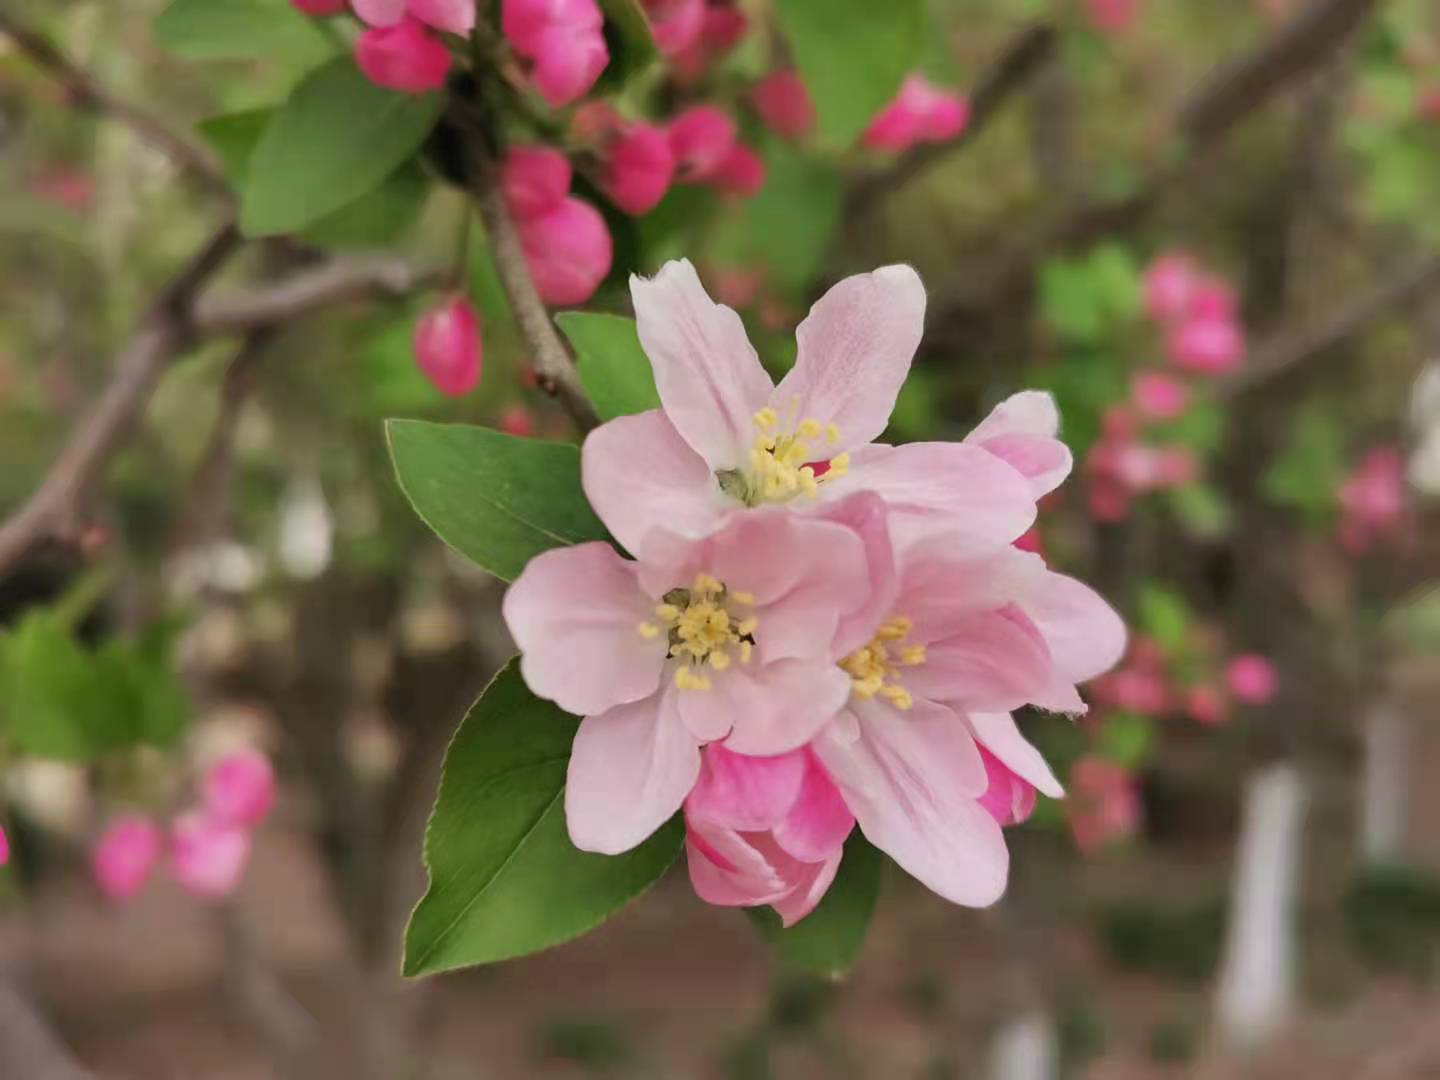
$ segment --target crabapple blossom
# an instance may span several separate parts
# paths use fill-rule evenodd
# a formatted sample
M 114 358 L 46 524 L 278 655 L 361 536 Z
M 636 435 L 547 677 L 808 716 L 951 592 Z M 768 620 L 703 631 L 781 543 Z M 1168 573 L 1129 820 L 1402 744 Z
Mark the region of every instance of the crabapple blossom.
M 683 182 L 700 182 L 710 179 L 725 164 L 736 144 L 737 132 L 734 120 L 718 107 L 702 104 L 689 107 L 672 119 L 667 129 L 667 137 L 675 162 L 677 179 Z
M 1272 699 L 1277 689 L 1278 676 L 1274 666 L 1268 659 L 1257 654 L 1243 654 L 1233 658 L 1226 667 L 1225 680 L 1230 692 L 1237 700 L 1249 704 L 1264 704 Z
M 653 125 L 642 123 L 626 125 L 610 142 L 604 152 L 605 170 L 601 185 L 613 203 L 623 212 L 633 215 L 642 215 L 654 209 L 669 189 L 675 173 L 675 158 L 665 133 Z
M 1160 372 L 1146 371 L 1135 374 L 1131 384 L 1131 400 L 1138 412 L 1147 419 L 1162 421 L 1175 419 L 1185 411 L 1189 401 L 1189 388 L 1179 380 Z
M 468 300 L 457 294 L 449 297 L 422 315 L 415 327 L 413 345 L 417 366 L 426 377 L 440 392 L 449 396 L 461 396 L 474 389 L 480 379 L 483 351 L 477 314 Z
M 355 55 L 358 66 L 368 79 L 377 85 L 405 93 L 420 94 L 443 87 L 451 62 L 447 48 L 415 18 L 408 16 L 395 25 L 368 29 L 356 39 Z
M 1177 366 L 1203 375 L 1218 376 L 1232 373 L 1244 361 L 1246 346 L 1243 331 L 1232 319 L 1212 316 L 1199 315 L 1176 325 L 1170 332 L 1167 345 L 1170 358 Z
M 500 430 L 508 434 L 521 437 L 528 437 L 533 436 L 535 429 L 534 419 L 528 409 L 520 405 L 512 405 L 506 407 L 502 412 L 498 420 L 498 426 Z
M 717 190 L 743 198 L 750 198 L 757 194 L 763 185 L 766 175 L 765 164 L 758 154 L 743 145 L 736 143 L 710 178 L 710 182 Z
M 251 834 L 246 828 L 219 821 L 202 810 L 191 810 L 182 814 L 171 824 L 169 868 L 172 876 L 187 892 L 202 898 L 217 899 L 229 895 L 239 883 L 249 858 L 252 844 Z
M 609 272 L 613 255 L 612 238 L 601 214 L 591 204 L 567 195 L 555 206 L 543 213 L 519 223 L 521 245 L 541 300 L 552 305 L 577 305 L 589 299 Z
M 143 815 L 133 814 L 116 818 L 106 826 L 95 845 L 92 857 L 92 869 L 98 887 L 109 900 L 122 901 L 130 899 L 143 887 L 160 858 L 164 843 L 161 831 L 151 819 Z
M 1142 293 L 1145 312 L 1151 319 L 1161 322 L 1174 322 L 1189 315 L 1194 294 L 1199 285 L 1199 275 L 1190 256 L 1184 253 L 1172 252 L 1157 257 L 1147 266 L 1142 279 Z
M 957 136 L 965 129 L 969 120 L 969 103 L 963 96 L 939 89 L 917 72 L 906 78 L 895 98 L 873 120 L 862 136 L 861 143 L 872 149 L 899 152 L 907 149 L 918 142 L 944 142 Z
M 1185 713 L 1193 720 L 1207 726 L 1217 726 L 1225 721 L 1227 713 L 1227 703 L 1222 693 L 1214 685 L 1200 684 L 1186 689 L 1184 696 Z
M 535 145 L 521 145 L 509 148 L 501 165 L 500 180 L 501 192 L 512 214 L 521 221 L 537 216 L 557 206 L 569 192 L 572 180 L 572 171 L 568 158 L 553 148 Z
M 672 57 L 691 47 L 699 38 L 703 30 L 706 13 L 706 0 L 641 0 L 648 17 L 656 47 L 663 56 Z
M 699 78 L 710 64 L 736 46 L 744 35 L 749 24 L 743 12 L 727 0 L 709 0 L 705 6 L 700 33 L 688 46 L 669 57 L 673 69 L 682 82 L 692 82 Z
M 272 809 L 275 799 L 275 775 L 269 758 L 258 750 L 244 749 L 226 755 L 207 768 L 201 780 L 201 796 L 204 810 L 217 821 L 235 826 L 254 827 L 261 823 Z
M 516 53 L 531 62 L 530 77 L 536 90 L 551 106 L 560 107 L 576 100 L 590 90 L 609 61 L 609 53 L 602 34 L 603 16 L 594 0 L 503 0 L 501 10 L 502 31 Z
M 772 73 L 756 84 L 751 93 L 752 105 L 768 127 L 778 135 L 791 140 L 803 138 L 813 129 L 816 115 L 814 105 L 798 73 L 792 69 L 782 69 Z

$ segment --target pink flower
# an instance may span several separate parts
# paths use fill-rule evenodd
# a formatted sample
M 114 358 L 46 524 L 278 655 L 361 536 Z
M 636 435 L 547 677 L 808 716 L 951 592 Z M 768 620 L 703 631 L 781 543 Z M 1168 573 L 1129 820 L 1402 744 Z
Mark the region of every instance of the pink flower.
M 613 254 L 612 239 L 602 216 L 592 205 L 568 196 L 544 213 L 519 223 L 522 246 L 539 294 L 548 305 L 580 305 L 590 298 L 609 272 Z
M 501 19 L 503 33 L 516 53 L 532 63 L 531 78 L 537 92 L 552 106 L 559 107 L 578 99 L 590 90 L 609 61 L 609 54 L 602 35 L 603 15 L 593 0 L 502 0 Z
M 259 751 L 246 749 L 229 754 L 209 766 L 201 780 L 201 793 L 204 810 L 215 822 L 246 827 L 258 826 L 269 813 L 275 801 L 275 775 L 269 758 Z
M 766 174 L 764 161 L 753 151 L 737 142 L 732 148 L 718 168 L 709 176 L 709 181 L 716 189 L 741 198 L 750 198 L 756 195 L 763 186 Z
M 200 811 L 193 810 L 178 816 L 171 826 L 170 847 L 170 872 L 182 888 L 194 895 L 209 899 L 221 898 L 231 893 L 238 884 L 248 861 L 251 848 L 251 835 L 245 828 L 220 822 Z
M 439 30 L 459 35 L 469 35 L 474 27 L 476 15 L 476 0 L 351 0 L 357 17 L 372 27 L 385 28 L 398 25 L 408 16 Z M 308 0 L 314 5 L 327 10 L 311 12 L 317 14 L 332 14 L 344 8 L 341 0 Z
M 1091 854 L 1108 844 L 1132 835 L 1140 825 L 1141 805 L 1133 777 L 1127 769 L 1113 762 L 1092 756 L 1079 759 L 1071 770 L 1068 809 L 1072 833 L 1081 851 Z
M 328 16 L 342 13 L 346 7 L 346 0 L 291 0 L 292 6 L 304 13 L 314 16 Z
M 500 182 L 502 194 L 513 216 L 522 220 L 537 216 L 557 207 L 569 193 L 573 173 L 568 159 L 557 150 L 543 146 L 519 145 L 508 149 L 501 168 Z
M 1226 282 L 1220 278 L 1208 275 L 1201 275 L 1197 281 L 1190 298 L 1188 315 L 1199 318 L 1234 321 L 1237 314 L 1238 304 L 1234 289 Z
M 458 294 L 453 295 L 427 311 L 417 322 L 412 340 L 417 365 L 429 381 L 442 393 L 448 396 L 461 396 L 473 390 L 479 381 L 482 363 L 482 343 L 476 312 L 468 300 Z
M 150 818 L 139 815 L 129 815 L 113 819 L 99 837 L 93 852 L 92 867 L 95 879 L 102 893 L 110 900 L 121 901 L 130 899 L 143 887 L 161 855 L 163 840 L 160 830 Z
M 3 827 L 0 827 L 0 866 L 4 866 L 8 863 L 10 856 L 10 845 L 7 836 Z
M 917 72 L 907 77 L 894 100 L 877 115 L 862 136 L 862 144 L 873 149 L 902 152 L 917 142 L 943 142 L 958 136 L 969 123 L 969 102 L 960 95 L 940 90 Z
M 1368 451 L 1340 487 L 1338 498 L 1341 510 L 1340 539 L 1343 546 L 1352 553 L 1360 553 L 1368 549 L 1378 538 L 1398 536 L 1407 519 L 1406 493 L 1403 455 L 1397 446 L 1379 446 Z
M 1162 421 L 1175 419 L 1185 411 L 1189 400 L 1189 389 L 1185 383 L 1159 372 L 1144 371 L 1136 374 L 1131 383 L 1131 400 L 1139 413 L 1148 419 Z
M 1144 273 L 1142 285 L 1145 310 L 1150 319 L 1162 322 L 1175 322 L 1191 314 L 1194 294 L 1201 282 L 1190 255 L 1173 251 L 1157 257 L 1149 265 Z
M 747 29 L 748 23 L 744 13 L 722 0 L 713 0 L 705 7 L 701 33 L 690 45 L 668 57 L 680 82 L 693 82 L 702 74 L 707 66 L 737 45 Z
M 534 421 L 529 411 L 524 406 L 512 405 L 505 408 L 499 417 L 498 426 L 500 430 L 508 434 L 521 437 L 529 437 L 534 435 Z
M 1274 666 L 1268 659 L 1257 654 L 1243 654 L 1232 659 L 1226 668 L 1225 677 L 1226 683 L 1232 695 L 1241 702 L 1258 705 L 1266 703 L 1272 699 L 1277 689 L 1278 676 Z
M 1196 373 L 1213 376 L 1225 375 L 1239 367 L 1245 358 L 1246 346 L 1243 331 L 1231 319 L 1197 316 L 1177 325 L 1172 331 L 1168 342 L 1170 358 L 1176 365 Z
M 813 910 L 833 880 L 841 860 L 844 841 L 856 823 L 835 786 L 813 754 L 803 749 L 768 757 L 743 756 L 715 742 L 703 751 L 699 778 L 684 803 L 687 832 L 687 861 L 693 888 L 702 899 L 721 906 L 773 906 L 788 927 Z
M 684 110 L 673 119 L 667 128 L 667 137 L 675 160 L 678 179 L 684 182 L 696 182 L 710 179 L 724 166 L 736 144 L 736 127 L 734 121 L 718 107 L 707 105 L 695 105 Z
M 627 127 L 611 141 L 606 151 L 603 187 L 613 203 L 623 212 L 633 215 L 642 215 L 654 209 L 668 191 L 675 172 L 675 159 L 665 132 L 649 124 L 637 123 Z
M 1111 673 L 1096 681 L 1092 691 L 1097 700 L 1124 710 L 1150 716 L 1162 715 L 1170 709 L 1172 702 L 1169 684 L 1162 672 L 1135 667 L 1129 667 Z
M 988 786 L 980 799 L 982 807 L 1002 826 L 1021 824 L 1028 819 L 1033 811 L 1036 800 L 1036 787 L 1012 770 L 982 745 L 979 749 L 986 772 Z
M 1201 684 L 1190 688 L 1185 692 L 1184 703 L 1186 714 L 1195 721 L 1207 726 L 1218 726 L 1227 719 L 1227 705 L 1224 697 L 1218 689 L 1211 685 Z
M 359 67 L 370 81 L 380 86 L 406 93 L 419 94 L 438 89 L 444 85 L 451 61 L 447 48 L 416 19 L 408 17 L 394 26 L 366 30 L 355 42 L 355 56 Z
M 1087 12 L 1093 26 L 1103 33 L 1114 33 L 1126 30 L 1133 22 L 1139 12 L 1140 0 L 1085 0 Z
M 706 0 L 641 0 L 648 16 L 655 44 L 662 55 L 672 57 L 684 51 L 697 42 L 703 30 L 706 11 Z
M 1020 550 L 1044 556 L 1044 546 L 1043 539 L 1038 526 L 1033 526 L 1013 542 L 1013 546 Z
M 706 273 L 706 278 L 711 281 L 713 290 L 722 303 L 733 308 L 746 308 L 756 300 L 763 285 L 765 275 L 762 267 L 733 266 L 729 267 L 710 267 Z
M 767 126 L 777 134 L 788 139 L 800 139 L 812 131 L 815 121 L 815 108 L 801 78 L 793 69 L 782 69 L 772 73 L 760 81 L 751 91 L 751 102 Z

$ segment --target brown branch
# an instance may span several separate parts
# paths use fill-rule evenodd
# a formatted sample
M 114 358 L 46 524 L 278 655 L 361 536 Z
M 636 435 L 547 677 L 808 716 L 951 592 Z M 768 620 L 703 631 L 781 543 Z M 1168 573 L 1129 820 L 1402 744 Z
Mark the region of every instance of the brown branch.
M 859 180 L 848 192 L 846 202 L 846 219 L 867 213 L 884 195 L 911 181 L 920 174 L 973 142 L 1001 110 L 1003 105 L 1043 70 L 1054 54 L 1057 41 L 1056 30 L 1047 24 L 1036 23 L 1020 31 L 1005 47 L 992 65 L 983 73 L 970 96 L 970 117 L 967 126 L 958 137 L 943 144 L 925 144 L 907 152 L 888 168 Z
M 157 148 L 208 189 L 229 197 L 230 189 L 219 163 L 209 150 L 176 133 L 164 122 L 152 114 L 112 94 L 100 86 L 85 72 L 70 61 L 43 35 L 9 15 L 0 12 L 0 33 L 12 40 L 17 48 L 58 82 L 71 103 L 76 107 L 100 116 L 107 116 L 128 127 L 143 141 Z
M 94 1074 L 77 1062 L 27 996 L 10 980 L 0 980 L 0 1076 L 20 1078 L 27 1080 L 94 1080 Z

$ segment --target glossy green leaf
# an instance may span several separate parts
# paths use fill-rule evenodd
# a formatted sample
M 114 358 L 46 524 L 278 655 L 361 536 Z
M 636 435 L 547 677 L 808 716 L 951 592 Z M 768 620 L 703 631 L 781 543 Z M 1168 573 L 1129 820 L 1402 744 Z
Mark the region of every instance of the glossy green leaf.
M 603 33 L 610 55 L 610 60 L 600 78 L 598 86 L 601 91 L 618 91 L 653 65 L 658 56 L 648 20 L 638 0 L 598 0 L 605 19 Z
M 578 355 L 577 371 L 584 388 L 602 419 L 642 412 L 661 407 L 650 361 L 641 347 L 633 319 L 615 315 L 580 312 L 564 312 L 555 318 Z
M 797 67 L 816 106 L 818 131 L 825 142 L 835 146 L 851 146 L 878 111 L 894 97 L 906 75 L 918 66 L 923 49 L 927 18 L 922 0 L 892 0 L 882 3 L 871 0 L 777 0 L 775 10 Z
M 503 580 L 513 580 L 533 556 L 555 547 L 607 538 L 607 532 L 585 500 L 581 486 L 579 449 L 572 445 L 511 436 L 487 428 L 392 419 L 385 426 L 400 484 L 419 515 L 445 542 Z
M 657 881 L 680 853 L 684 830 L 678 816 L 633 851 L 614 857 L 581 852 L 569 842 L 564 813 L 564 788 L 568 757 L 579 719 L 530 694 L 514 660 L 493 681 L 464 720 L 447 753 L 438 798 L 426 834 L 425 857 L 431 885 L 413 914 L 405 936 L 404 974 L 418 976 L 520 956 L 569 940 L 591 929 Z
M 314 72 L 298 86 L 267 127 L 251 158 L 241 203 L 241 228 L 250 236 L 294 232 L 317 222 L 377 188 L 418 150 L 438 119 L 444 100 L 439 92 L 420 95 L 401 94 L 371 84 L 348 57 L 340 57 Z
M 790 928 L 784 928 L 778 915 L 769 907 L 747 909 L 747 913 L 771 943 L 777 957 L 784 966 L 793 970 L 837 979 L 845 975 L 857 959 L 878 898 L 884 863 L 883 855 L 857 830 L 848 838 L 837 877 L 816 909 Z
M 834 168 L 773 139 L 765 146 L 766 182 L 758 194 L 744 205 L 740 223 L 716 237 L 723 245 L 727 232 L 734 237 L 736 263 L 764 266 L 769 284 L 801 295 L 812 287 L 834 243 L 835 234 L 842 216 L 843 188 L 841 176 Z
M 302 14 L 285 0 L 175 0 L 155 18 L 153 26 L 156 40 L 170 52 L 190 60 L 272 59 L 278 57 L 296 61 L 319 62 L 334 53 L 334 47 L 310 17 Z

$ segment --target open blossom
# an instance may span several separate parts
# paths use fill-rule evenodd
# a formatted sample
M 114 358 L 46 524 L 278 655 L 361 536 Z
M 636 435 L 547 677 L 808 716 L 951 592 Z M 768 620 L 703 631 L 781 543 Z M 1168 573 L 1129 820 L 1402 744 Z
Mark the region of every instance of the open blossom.
M 418 94 L 435 90 L 444 85 L 451 61 L 450 55 L 443 43 L 434 36 L 415 18 L 407 17 L 395 25 L 368 29 L 356 39 L 355 55 L 358 66 L 370 81 L 380 86 L 406 93 Z
M 787 927 L 813 910 L 833 880 L 841 860 L 844 842 L 856 822 L 822 765 L 808 749 L 763 757 L 736 754 L 721 743 L 712 743 L 703 752 L 699 778 L 684 803 L 689 874 L 696 893 L 707 902 L 724 906 L 773 906 Z
M 460 396 L 472 391 L 479 382 L 482 360 L 482 345 L 477 314 L 471 304 L 463 296 L 453 295 L 424 313 L 417 322 L 413 337 L 413 348 L 417 364 L 424 375 L 440 392 L 449 396 Z
M 501 21 L 503 33 L 516 53 L 531 63 L 530 76 L 535 89 L 551 106 L 559 107 L 575 101 L 591 89 L 609 61 L 609 53 L 602 34 L 603 16 L 594 0 L 502 0 Z
M 215 899 L 229 895 L 239 883 L 249 859 L 253 839 L 248 829 L 221 821 L 201 810 L 192 810 L 178 816 L 171 825 L 169 872 L 184 890 L 202 898 Z
M 142 815 L 133 814 L 116 818 L 106 826 L 95 845 L 92 857 L 92 868 L 97 885 L 108 899 L 122 901 L 130 899 L 143 887 L 161 856 L 164 842 L 161 831 L 151 819 Z
M 876 116 L 862 136 L 862 143 L 869 148 L 897 152 L 905 150 L 918 142 L 944 142 L 959 135 L 969 123 L 969 103 L 963 96 L 941 90 L 916 72 L 905 79 L 895 99 Z
M 816 117 L 814 105 L 798 73 L 792 69 L 783 69 L 772 73 L 756 84 L 751 93 L 751 101 L 763 121 L 777 134 L 788 139 L 800 139 L 812 130 Z
M 228 754 L 211 765 L 201 778 L 201 795 L 205 810 L 219 822 L 252 828 L 261 823 L 269 813 L 275 802 L 275 778 L 273 768 L 267 756 L 259 751 L 247 749 Z

